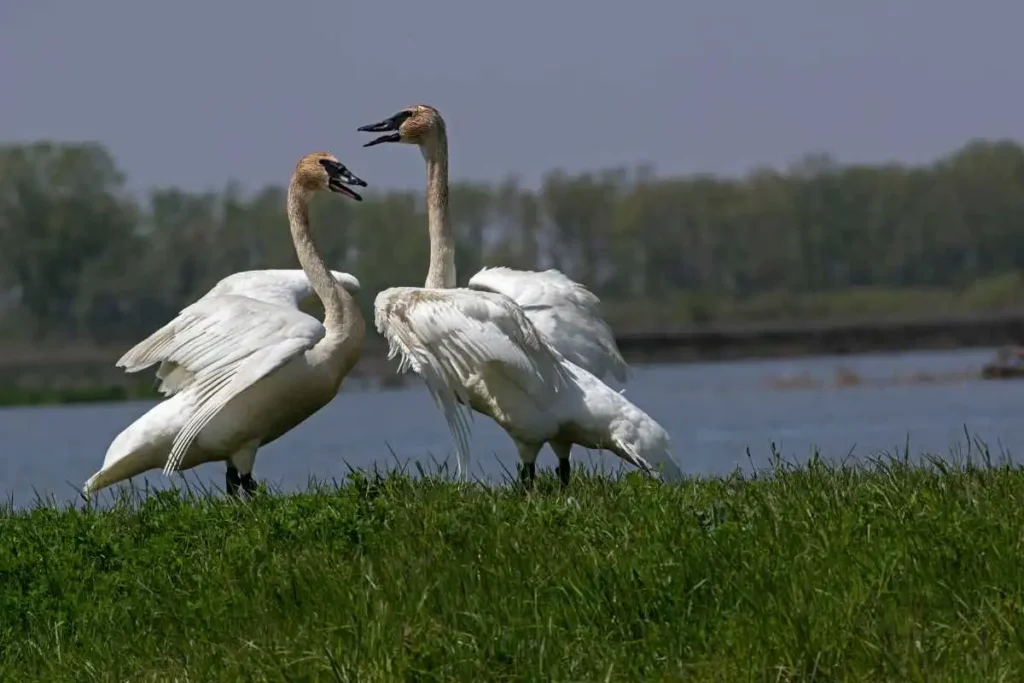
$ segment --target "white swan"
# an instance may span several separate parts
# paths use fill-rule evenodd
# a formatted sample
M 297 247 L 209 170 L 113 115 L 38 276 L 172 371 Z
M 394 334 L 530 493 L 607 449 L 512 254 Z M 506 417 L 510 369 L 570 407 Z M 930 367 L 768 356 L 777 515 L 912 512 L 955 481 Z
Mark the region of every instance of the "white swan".
M 628 462 L 651 473 L 660 467 L 663 477 L 677 479 L 682 473 L 669 452 L 669 436 L 659 424 L 585 368 L 565 358 L 531 321 L 529 312 L 504 293 L 455 287 L 454 239 L 448 213 L 448 160 L 446 126 L 440 114 L 434 108 L 421 104 L 404 110 L 381 122 L 359 128 L 363 132 L 391 132 L 363 145 L 370 146 L 386 142 L 418 144 L 427 163 L 427 192 L 430 262 L 425 288 L 398 287 L 380 291 L 375 300 L 375 323 L 389 343 L 391 356 L 402 355 L 401 371 L 408 367 L 421 376 L 443 412 L 456 441 L 460 474 L 468 468 L 470 408 L 495 420 L 515 441 L 523 466 L 521 476 L 527 483 L 534 479 L 536 458 L 544 443 L 550 443 L 559 460 L 558 474 L 563 485 L 569 484 L 571 445 L 609 450 Z M 571 337 L 562 341 L 572 354 Z
M 216 296 L 211 292 L 183 310 L 176 318 L 125 354 L 117 363 L 132 373 L 159 362 L 167 364 L 162 386 L 173 395 L 142 416 L 112 440 L 101 469 L 85 483 L 86 496 L 116 482 L 162 465 L 165 474 L 211 461 L 227 460 L 227 492 L 237 495 L 240 486 L 249 493 L 256 487 L 251 474 L 257 448 L 285 434 L 329 402 L 362 353 L 366 325 L 354 300 L 329 271 L 317 251 L 309 231 L 307 202 L 312 193 L 326 189 L 360 201 L 361 197 L 346 185 L 367 186 L 328 152 L 305 155 L 296 166 L 288 191 L 288 218 L 298 258 L 310 286 L 323 303 L 326 315 L 323 324 L 286 301 L 264 301 L 231 291 L 230 283 Z

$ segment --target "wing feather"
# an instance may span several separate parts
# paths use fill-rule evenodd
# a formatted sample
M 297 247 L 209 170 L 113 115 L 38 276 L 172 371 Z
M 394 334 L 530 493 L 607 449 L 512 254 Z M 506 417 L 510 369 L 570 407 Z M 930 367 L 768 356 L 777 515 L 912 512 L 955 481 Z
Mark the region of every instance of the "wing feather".
M 466 384 L 470 376 L 478 373 L 487 365 L 499 364 L 503 373 L 528 390 L 530 386 L 559 391 L 570 381 L 559 352 L 549 345 L 516 303 L 504 295 L 463 289 L 432 289 L 399 287 L 380 291 L 375 300 L 375 326 L 389 343 L 389 359 L 401 355 L 399 372 L 410 368 L 424 380 L 433 399 L 442 410 L 449 428 L 456 440 L 461 466 L 468 454 L 470 426 L 472 416 Z
M 240 363 L 216 368 L 207 376 L 199 376 L 196 386 L 198 403 L 201 407 L 189 420 L 176 436 L 164 470 L 165 475 L 177 469 L 192 443 L 205 426 L 216 416 L 220 409 L 232 399 L 254 384 L 311 347 L 308 339 L 294 338 L 279 341 L 254 353 Z
M 314 294 L 307 277 L 301 269 L 266 269 L 242 271 L 226 276 L 215 284 L 200 300 L 212 297 L 233 296 L 242 296 L 278 306 L 296 309 Z M 157 390 L 165 396 L 170 396 L 184 389 L 194 381 L 194 374 L 172 361 L 160 361 L 156 374 L 159 383 Z M 339 271 L 331 271 L 336 281 L 348 291 L 357 293 L 360 289 L 360 283 L 354 275 Z M 151 346 L 159 341 L 157 337 L 168 333 L 169 325 L 172 329 L 175 321 L 171 323 L 138 344 L 135 348 Z
M 603 317 L 599 298 L 584 286 L 572 280 L 557 270 L 535 271 L 518 270 L 504 267 L 484 268 L 473 276 L 467 285 L 470 289 L 505 294 L 521 307 L 540 333 L 566 358 L 600 378 L 608 374 L 623 382 L 628 378 L 628 366 L 617 346 L 612 330 Z
M 236 295 L 205 296 L 183 310 L 176 318 L 125 354 L 116 364 L 130 372 L 136 372 L 158 362 L 171 364 L 191 377 L 186 386 L 196 394 L 196 404 L 202 406 L 190 418 L 176 437 L 164 470 L 167 474 L 178 468 L 185 454 L 199 433 L 228 401 L 321 340 L 325 334 L 324 326 L 314 318 L 298 310 Z

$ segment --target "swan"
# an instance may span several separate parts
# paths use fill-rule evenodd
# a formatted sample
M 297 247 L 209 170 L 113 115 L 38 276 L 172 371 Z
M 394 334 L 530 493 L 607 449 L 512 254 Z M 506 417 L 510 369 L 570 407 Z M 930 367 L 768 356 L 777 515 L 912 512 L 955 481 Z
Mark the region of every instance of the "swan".
M 308 284 L 324 304 L 324 323 L 296 308 L 281 291 L 255 299 L 231 283 L 186 307 L 175 319 L 127 352 L 116 364 L 133 373 L 157 363 L 167 363 L 162 387 L 171 395 L 116 436 L 108 449 L 101 469 L 89 478 L 82 489 L 87 496 L 107 486 L 162 465 L 164 474 L 212 461 L 227 460 L 227 493 L 252 492 L 256 486 L 251 474 L 257 448 L 279 438 L 328 403 L 336 394 L 342 381 L 361 355 L 365 336 L 365 322 L 353 298 L 326 267 L 310 235 L 307 202 L 314 192 L 328 190 L 361 202 L 361 196 L 347 186 L 367 186 L 327 151 L 306 155 L 297 163 L 288 189 L 287 208 L 293 242 Z
M 669 435 L 657 422 L 599 379 L 592 371 L 570 359 L 581 355 L 569 337 L 550 339 L 540 332 L 525 307 L 497 289 L 515 290 L 507 284 L 495 287 L 457 288 L 454 255 L 455 245 L 448 212 L 448 159 L 446 125 L 436 108 L 417 104 L 383 121 L 358 128 L 364 132 L 389 132 L 363 145 L 398 142 L 418 145 L 426 161 L 430 260 L 425 287 L 395 287 L 380 292 L 374 301 L 375 325 L 389 343 L 389 357 L 401 356 L 400 371 L 410 368 L 424 380 L 433 399 L 440 406 L 456 442 L 459 472 L 465 477 L 469 454 L 469 421 L 474 411 L 492 418 L 513 438 L 523 465 L 520 476 L 527 485 L 534 481 L 537 454 L 549 442 L 558 459 L 558 474 L 563 487 L 569 484 L 572 445 L 611 451 L 625 461 L 653 475 L 660 468 L 662 479 L 679 479 L 683 474 L 669 451 Z M 487 278 L 505 273 L 489 269 L 481 272 Z M 531 274 L 521 271 L 523 280 Z

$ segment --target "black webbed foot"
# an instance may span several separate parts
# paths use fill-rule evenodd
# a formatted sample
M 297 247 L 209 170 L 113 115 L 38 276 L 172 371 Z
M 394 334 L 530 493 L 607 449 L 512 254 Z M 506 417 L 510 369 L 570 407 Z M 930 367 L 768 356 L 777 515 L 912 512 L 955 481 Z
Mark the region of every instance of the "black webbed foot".
M 241 488 L 247 495 L 252 496 L 257 492 L 258 484 L 250 472 L 247 474 L 241 475 L 240 480 Z
M 226 491 L 229 496 L 238 497 L 239 493 L 239 489 L 242 483 L 242 479 L 237 468 L 229 464 L 228 463 L 226 471 Z
M 563 460 L 559 460 L 558 467 L 558 473 L 561 484 L 563 488 L 568 487 L 570 480 L 570 475 L 571 471 L 570 464 L 570 460 L 567 459 Z

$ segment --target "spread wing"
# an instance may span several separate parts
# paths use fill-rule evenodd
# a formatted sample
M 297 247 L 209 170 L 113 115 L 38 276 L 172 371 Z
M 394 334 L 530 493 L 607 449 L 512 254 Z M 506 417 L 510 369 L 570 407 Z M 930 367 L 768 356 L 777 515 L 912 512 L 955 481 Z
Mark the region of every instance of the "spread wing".
M 540 395 L 560 390 L 570 381 L 561 356 L 541 336 L 519 306 L 503 295 L 463 289 L 432 289 L 400 287 L 380 291 L 375 300 L 375 325 L 389 342 L 389 358 L 401 355 L 400 371 L 410 368 L 424 380 L 432 396 L 442 409 L 449 427 L 456 439 L 461 461 L 468 453 L 470 408 L 466 380 L 486 366 L 498 366 L 503 374 L 529 394 Z
M 300 269 L 266 269 L 237 272 L 222 279 L 202 298 L 229 296 L 243 296 L 273 305 L 302 310 L 301 304 L 315 295 L 304 272 Z M 156 372 L 159 383 L 158 391 L 165 396 L 170 396 L 187 387 L 193 380 L 192 374 L 178 364 L 162 360 Z M 359 292 L 360 284 L 356 277 L 345 272 L 331 271 L 334 278 L 349 292 Z
M 564 357 L 601 379 L 608 373 L 620 381 L 626 381 L 628 367 L 617 346 L 611 329 L 603 318 L 599 298 L 582 285 L 570 279 L 557 270 L 551 269 L 539 272 L 498 267 L 482 269 L 470 279 L 468 285 L 471 289 L 504 294 L 520 305 L 537 329 Z
M 323 325 L 314 318 L 298 310 L 236 295 L 208 296 L 182 310 L 176 318 L 125 354 L 116 364 L 130 372 L 136 372 L 158 362 L 171 363 L 189 376 L 187 387 L 195 392 L 198 408 L 176 437 L 164 471 L 169 473 L 176 469 L 197 435 L 228 401 L 293 358 L 313 347 L 326 334 Z
M 243 271 L 232 274 L 219 281 L 204 297 L 231 295 L 244 296 L 265 302 L 294 308 L 298 308 L 302 301 L 314 295 L 306 274 L 300 269 L 266 269 Z M 332 270 L 335 280 L 350 292 L 358 292 L 360 288 L 359 280 L 351 274 Z

